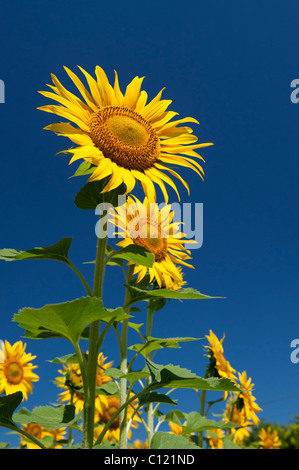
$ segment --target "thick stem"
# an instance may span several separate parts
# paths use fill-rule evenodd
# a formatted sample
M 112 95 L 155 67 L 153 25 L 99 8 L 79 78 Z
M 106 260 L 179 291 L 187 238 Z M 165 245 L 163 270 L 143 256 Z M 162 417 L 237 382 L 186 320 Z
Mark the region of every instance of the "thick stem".
M 154 433 L 154 412 L 153 403 L 148 403 L 147 406 L 147 430 L 148 440 L 149 446 Z M 148 306 L 147 321 L 146 334 L 147 340 L 149 336 L 151 336 L 153 321 L 154 310 Z M 150 378 L 147 378 L 146 382 L 146 386 L 150 384 Z
M 124 375 L 128 372 L 127 357 L 127 346 L 128 324 L 128 319 L 124 319 L 122 326 L 121 338 L 120 351 L 120 368 Z M 127 449 L 127 411 L 125 407 L 120 414 L 120 434 L 119 449 Z M 119 394 L 120 406 L 121 408 L 126 401 L 127 397 L 127 379 L 120 379 L 120 392 Z M 127 284 L 131 280 L 133 273 L 134 267 L 133 265 L 129 267 L 127 278 Z M 129 304 L 130 298 L 130 292 L 128 288 L 126 290 L 125 302 L 124 305 Z M 125 310 L 127 314 L 129 311 L 129 306 Z
M 95 395 L 96 397 L 96 381 L 98 362 L 98 343 L 100 327 L 100 320 L 94 322 L 90 324 L 88 359 L 87 370 L 88 394 L 88 398 L 85 402 L 84 407 L 83 447 L 84 448 L 92 448 L 94 437 Z M 105 263 L 105 254 L 107 238 L 100 238 L 99 236 L 97 244 L 97 251 L 94 277 L 93 296 L 100 298 L 102 298 L 103 283 Z

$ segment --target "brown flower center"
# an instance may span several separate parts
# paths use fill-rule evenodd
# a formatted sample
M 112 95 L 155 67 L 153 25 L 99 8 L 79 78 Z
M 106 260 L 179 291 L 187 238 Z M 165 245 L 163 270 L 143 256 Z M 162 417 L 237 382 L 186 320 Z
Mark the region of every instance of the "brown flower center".
M 97 112 L 92 115 L 90 122 L 90 136 L 94 143 L 102 152 L 105 157 L 109 158 L 118 165 L 128 169 L 141 171 L 152 167 L 158 159 L 159 153 L 159 139 L 152 127 L 143 117 L 133 110 L 124 107 L 110 106 L 102 108 Z
M 7 382 L 14 384 L 18 384 L 22 381 L 23 377 L 23 367 L 21 363 L 16 359 L 14 358 L 10 358 L 6 363 L 4 368 L 4 372 L 6 377 Z

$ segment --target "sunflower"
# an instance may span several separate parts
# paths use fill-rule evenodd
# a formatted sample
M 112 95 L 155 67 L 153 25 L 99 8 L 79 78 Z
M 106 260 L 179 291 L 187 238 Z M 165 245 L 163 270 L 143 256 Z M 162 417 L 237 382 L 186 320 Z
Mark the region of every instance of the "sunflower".
M 222 344 L 225 337 L 225 334 L 220 341 L 211 329 L 210 331 L 210 335 L 205 335 L 210 344 L 207 346 L 205 346 L 208 350 L 210 354 L 210 358 L 219 376 L 228 378 L 229 379 L 235 381 L 237 380 L 235 374 L 236 370 L 232 368 L 229 362 L 225 359 L 223 346 Z
M 42 439 L 46 437 L 50 437 L 54 442 L 50 445 L 46 445 L 47 448 L 58 449 L 63 448 L 59 441 L 63 441 L 65 438 L 66 429 L 65 427 L 53 430 L 47 430 L 42 426 L 36 423 L 33 423 L 24 425 L 22 429 L 32 436 L 39 440 L 44 440 Z M 25 447 L 28 449 L 41 449 L 38 445 L 31 441 L 27 438 L 22 438 L 20 444 L 22 448 Z
M 169 421 L 169 424 L 168 422 L 171 431 L 169 432 L 170 434 L 181 435 L 183 430 L 183 426 L 186 426 L 187 424 L 186 420 L 183 424 L 184 425 L 179 425 L 173 422 Z
M 259 443 L 258 443 L 261 449 L 279 449 L 281 445 L 281 440 L 280 440 L 278 435 L 277 430 L 273 429 L 273 431 L 270 425 L 266 428 L 262 428 L 259 433 L 258 436 L 260 440 Z
M 246 370 L 241 373 L 243 374 L 238 373 L 239 378 L 240 388 L 242 391 L 240 394 L 243 404 L 244 412 L 247 418 L 252 421 L 255 425 L 258 425 L 260 421 L 256 413 L 258 413 L 262 410 L 256 402 L 256 398 L 253 396 L 252 391 L 254 385 L 251 381 L 251 378 L 247 378 Z
M 223 449 L 223 440 L 225 436 L 225 434 L 223 430 L 219 428 L 214 428 L 216 429 L 209 429 L 207 432 L 207 436 L 208 442 L 212 450 L 213 449 Z
M 0 364 L 0 393 L 12 394 L 18 391 L 21 391 L 23 395 L 23 399 L 28 400 L 28 393 L 32 393 L 33 386 L 32 383 L 39 380 L 39 376 L 32 372 L 38 366 L 32 365 L 31 361 L 37 357 L 25 352 L 26 345 L 19 341 L 12 345 L 6 340 L 2 345 L 2 353 L 1 351 L 2 361 Z
M 119 398 L 115 396 L 107 396 L 107 405 L 103 407 L 101 411 L 96 407 L 95 418 L 95 424 L 94 436 L 96 440 L 99 437 L 104 427 L 119 408 L 120 405 Z M 138 405 L 138 400 L 134 400 L 127 408 L 127 429 L 128 439 L 131 439 L 132 435 L 131 427 L 137 429 L 141 420 L 137 414 L 135 413 L 135 409 Z M 119 416 L 118 415 L 105 434 L 104 439 L 110 442 L 116 441 L 119 442 L 120 437 Z
M 181 266 L 182 265 L 192 268 L 194 267 L 184 261 L 190 259 L 190 251 L 184 247 L 184 243 L 196 243 L 195 241 L 184 239 L 185 234 L 179 231 L 180 222 L 172 223 L 174 214 L 170 205 L 165 205 L 160 211 L 157 204 L 152 202 L 145 198 L 143 204 L 136 198 L 128 197 L 126 204 L 111 210 L 111 223 L 117 227 L 117 235 L 123 238 L 117 245 L 123 248 L 133 244 L 141 246 L 147 250 L 154 254 L 155 260 L 152 267 L 148 268 L 141 265 L 135 264 L 133 274 L 137 274 L 137 282 L 140 282 L 148 273 L 150 277 L 150 283 L 155 280 L 160 288 L 165 287 L 169 289 L 176 290 L 180 289 L 184 283 Z
M 245 416 L 244 410 L 239 409 L 235 404 L 235 400 L 229 400 L 226 405 L 226 409 L 225 411 L 223 420 L 226 422 L 231 422 L 237 425 L 237 427 L 230 430 L 233 434 L 233 440 L 237 445 L 241 445 L 245 438 L 249 437 L 250 433 L 250 427 L 253 423 L 247 419 L 246 414 Z
M 40 425 L 35 423 L 31 423 L 23 426 L 23 430 L 40 441 L 42 438 L 46 436 L 45 429 Z M 41 449 L 38 445 L 31 441 L 27 438 L 22 438 L 20 443 L 21 447 L 25 447 L 28 449 Z
M 83 386 L 83 381 L 81 371 L 78 363 L 63 365 L 63 369 L 58 372 L 62 375 L 56 378 L 55 382 L 58 387 L 65 389 L 59 396 L 58 401 L 63 402 L 72 403 L 75 407 L 77 413 L 83 409 L 84 405 L 84 396 L 82 392 Z M 98 356 L 98 363 L 96 379 L 96 383 L 97 387 L 100 387 L 111 380 L 111 378 L 105 375 L 105 371 L 112 366 L 112 362 L 104 363 L 106 359 L 101 351 Z M 96 397 L 96 407 L 101 411 L 103 405 L 107 405 L 106 398 L 103 394 Z
M 134 441 L 132 446 L 131 449 L 149 449 L 148 439 L 143 442 L 138 439 Z
M 196 119 L 189 117 L 176 120 L 172 120 L 178 113 L 166 110 L 172 101 L 161 99 L 164 88 L 149 103 L 147 93 L 141 89 L 143 78 L 136 76 L 128 85 L 124 94 L 120 90 L 118 76 L 116 70 L 113 87 L 109 82 L 103 69 L 96 65 L 95 72 L 96 80 L 80 66 L 79 68 L 87 80 L 89 91 L 78 76 L 66 67 L 63 67 L 81 95 L 81 99 L 66 89 L 52 73 L 53 85 L 48 85 L 52 91 L 40 91 L 42 95 L 57 102 L 59 104 L 42 106 L 38 108 L 47 112 L 55 114 L 71 122 L 51 124 L 44 128 L 69 138 L 76 146 L 61 152 L 73 155 L 69 163 L 82 159 L 91 164 L 94 169 L 89 181 L 101 180 L 108 176 L 112 176 L 102 192 L 114 189 L 124 182 L 128 193 L 133 190 L 136 181 L 140 182 L 146 195 L 153 201 L 156 197 L 155 183 L 161 188 L 167 202 L 169 197 L 164 183 L 171 186 L 179 196 L 177 188 L 171 177 L 178 178 L 189 192 L 189 187 L 182 177 L 169 166 L 175 165 L 191 168 L 203 179 L 204 172 L 202 166 L 191 157 L 204 160 L 194 149 L 213 145 L 209 143 L 197 143 L 197 138 L 190 127 L 179 125 L 188 122 L 199 124 Z

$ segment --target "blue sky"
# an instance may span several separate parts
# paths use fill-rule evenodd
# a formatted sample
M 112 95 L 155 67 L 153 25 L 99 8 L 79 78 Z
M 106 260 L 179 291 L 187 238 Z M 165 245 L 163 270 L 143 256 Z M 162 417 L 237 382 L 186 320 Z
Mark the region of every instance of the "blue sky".
M 69 167 L 65 157 L 54 155 L 67 146 L 67 142 L 42 129 L 56 118 L 37 109 L 47 101 L 36 91 L 44 90 L 52 72 L 67 86 L 71 85 L 62 65 L 76 72 L 78 64 L 93 74 L 96 65 L 100 65 L 112 81 L 114 68 L 118 71 L 122 90 L 137 75 L 146 77 L 142 85 L 151 99 L 165 86 L 164 97 L 173 101 L 171 107 L 183 117 L 192 115 L 201 123 L 194 131 L 200 142 L 213 142 L 215 146 L 203 149 L 205 181 L 201 182 L 196 174 L 188 170 L 179 172 L 189 181 L 191 197 L 180 187 L 182 202 L 204 203 L 204 246 L 192 252 L 195 270 L 184 270 L 188 285 L 210 295 L 225 296 L 225 300 L 173 302 L 155 316 L 153 335 L 161 337 L 192 336 L 203 338 L 212 329 L 219 338 L 225 333 L 224 347 L 225 355 L 235 369 L 247 372 L 255 384 L 255 396 L 263 411 L 260 415 L 262 419 L 287 423 L 298 413 L 299 386 L 299 365 L 290 361 L 290 342 L 299 336 L 298 305 L 298 145 L 299 104 L 292 103 L 290 82 L 298 77 L 298 5 L 297 1 L 281 2 L 253 1 L 245 5 L 235 1 L 190 2 L 183 6 L 181 2 L 104 2 L 38 1 L 24 2 L 18 0 L 1 6 L 0 25 L 1 48 L 0 77 L 5 83 L 5 103 L 0 105 L 2 222 L 0 246 L 25 250 L 35 246 L 49 246 L 64 237 L 74 236 L 70 257 L 91 281 L 93 273 L 91 265 L 80 264 L 94 258 L 96 241 L 94 229 L 97 218 L 92 211 L 79 211 L 72 202 L 85 179 L 69 179 L 76 167 Z M 0 264 L 0 338 L 15 343 L 24 332 L 11 320 L 14 313 L 26 306 L 38 308 L 46 304 L 66 301 L 82 296 L 84 292 L 73 273 L 59 263 L 29 261 Z M 34 393 L 24 405 L 29 408 L 54 401 L 58 391 L 51 381 L 57 376 L 57 368 L 47 360 L 71 352 L 71 345 L 62 340 L 46 342 L 27 341 L 27 350 L 36 355 L 40 380 L 34 387 Z M 156 362 L 178 364 L 203 376 L 206 363 L 203 353 L 204 340 L 184 344 L 181 349 L 163 351 L 156 356 Z M 107 307 L 116 307 L 123 302 L 123 290 L 115 291 L 115 285 L 119 280 L 119 271 L 109 267 L 105 277 L 104 298 Z M 186 411 L 199 410 L 195 393 L 179 394 L 178 408 Z M 112 336 L 104 345 L 104 353 L 117 364 L 116 345 Z M 135 321 L 144 323 L 146 314 L 142 313 Z

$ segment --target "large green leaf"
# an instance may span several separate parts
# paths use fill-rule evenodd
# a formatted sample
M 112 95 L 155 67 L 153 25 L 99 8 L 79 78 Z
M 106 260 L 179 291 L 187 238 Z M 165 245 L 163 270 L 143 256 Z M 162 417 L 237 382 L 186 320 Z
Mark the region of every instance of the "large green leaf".
M 146 359 L 146 362 L 152 377 L 152 383 L 147 387 L 147 390 L 153 390 L 161 388 L 187 388 L 199 390 L 228 391 L 240 391 L 236 384 L 228 379 L 223 377 L 219 378 L 215 377 L 203 378 L 197 376 L 189 370 L 170 364 L 166 366 L 154 364 L 151 360 Z
M 87 325 L 94 321 L 99 320 L 107 322 L 114 318 L 118 321 L 129 317 L 124 313 L 122 308 L 112 309 L 108 309 L 104 308 L 100 299 L 95 297 L 83 297 L 73 301 L 57 304 L 50 304 L 38 309 L 28 308 L 24 308 L 14 315 L 13 321 L 18 322 L 19 326 L 26 330 L 25 335 L 27 337 L 37 339 L 55 337 L 62 337 L 70 340 L 73 344 L 77 344 L 83 331 Z
M 74 201 L 75 205 L 79 208 L 85 210 L 95 210 L 98 205 L 102 203 L 109 203 L 114 206 L 119 206 L 118 196 L 122 196 L 125 194 L 126 188 L 124 184 L 122 184 L 118 187 L 108 192 L 102 193 L 110 178 L 110 176 L 98 181 L 90 182 L 86 183 L 79 191 L 76 195 Z
M 153 449 L 199 449 L 194 443 L 183 437 L 179 435 L 172 434 L 165 432 L 157 431 L 153 436 L 151 440 L 150 448 Z
M 149 297 L 147 298 L 156 297 L 160 297 L 170 299 L 210 299 L 223 298 L 221 297 L 213 297 L 203 294 L 196 290 L 192 288 L 184 288 L 180 290 L 172 290 L 161 288 L 163 289 L 142 289 L 131 285 L 127 285 L 131 290 L 142 297 Z
M 41 406 L 36 408 L 31 411 L 25 408 L 21 408 L 14 416 L 14 421 L 18 424 L 32 424 L 30 423 L 38 424 L 48 430 L 53 430 L 58 429 L 65 426 L 74 426 L 78 418 L 77 416 L 75 419 L 75 407 L 72 405 L 64 405 L 55 407 L 47 406 Z
M 73 238 L 64 238 L 52 246 L 44 247 L 40 247 L 34 248 L 24 251 L 17 250 L 13 249 L 0 249 L 0 259 L 7 261 L 14 261 L 28 259 L 36 259 L 51 260 L 55 260 L 63 262 L 67 264 L 69 263 L 68 254 L 69 249 Z

